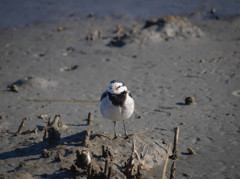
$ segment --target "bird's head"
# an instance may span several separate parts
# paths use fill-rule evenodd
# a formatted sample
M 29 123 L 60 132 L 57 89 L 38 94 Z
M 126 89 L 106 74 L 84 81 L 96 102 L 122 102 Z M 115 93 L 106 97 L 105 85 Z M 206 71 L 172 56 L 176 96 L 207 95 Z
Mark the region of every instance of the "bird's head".
M 126 86 L 121 82 L 116 80 L 112 80 L 114 81 L 111 81 L 109 87 L 107 91 L 112 94 L 119 94 L 125 91 L 128 91 Z

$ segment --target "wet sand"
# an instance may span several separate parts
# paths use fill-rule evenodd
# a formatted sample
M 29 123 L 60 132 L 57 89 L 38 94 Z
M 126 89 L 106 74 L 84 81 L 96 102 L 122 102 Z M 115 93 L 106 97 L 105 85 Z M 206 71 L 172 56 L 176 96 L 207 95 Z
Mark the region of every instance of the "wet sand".
M 60 145 L 77 145 L 78 137 L 82 131 L 89 129 L 95 132 L 113 133 L 113 124 L 101 116 L 98 103 L 100 96 L 106 89 L 110 81 L 114 79 L 123 81 L 132 92 L 136 105 L 134 115 L 126 122 L 129 133 L 135 133 L 145 129 L 149 129 L 141 135 L 153 140 L 160 140 L 167 145 L 173 143 L 174 133 L 173 128 L 179 125 L 179 141 L 178 147 L 179 157 L 176 161 L 176 178 L 240 178 L 240 162 L 239 158 L 240 138 L 239 108 L 240 102 L 240 31 L 239 27 L 240 18 L 201 20 L 189 17 L 189 21 L 182 17 L 169 16 L 164 18 L 149 20 L 147 26 L 146 19 L 135 20 L 123 17 L 113 20 L 109 18 L 80 18 L 74 17 L 70 20 L 44 23 L 33 23 L 25 27 L 18 27 L 0 30 L 1 39 L 0 44 L 0 100 L 0 173 L 6 177 L 8 173 L 17 172 L 27 172 L 30 177 L 38 178 L 71 177 L 80 176 L 70 171 L 61 171 L 61 162 L 53 162 L 54 155 L 49 158 L 42 157 L 42 150 L 46 145 L 43 140 L 44 133 L 42 130 L 48 123 L 47 119 L 39 118 L 40 114 L 47 114 L 50 118 L 60 113 L 62 122 L 66 125 L 67 129 L 60 130 L 61 136 Z M 23 118 L 27 118 L 23 131 L 36 129 L 39 131 L 14 136 Z M 92 126 L 85 125 L 89 111 L 93 113 L 94 119 Z M 184 99 L 189 96 L 194 97 L 195 101 L 192 105 L 184 105 Z M 187 152 L 187 148 L 192 148 L 196 154 L 190 156 Z M 123 128 L 120 122 L 117 127 L 119 133 L 123 134 Z M 162 168 L 154 173 L 155 178 L 161 176 Z M 172 160 L 170 159 L 167 170 L 168 177 Z M 66 149 L 64 156 L 68 156 Z

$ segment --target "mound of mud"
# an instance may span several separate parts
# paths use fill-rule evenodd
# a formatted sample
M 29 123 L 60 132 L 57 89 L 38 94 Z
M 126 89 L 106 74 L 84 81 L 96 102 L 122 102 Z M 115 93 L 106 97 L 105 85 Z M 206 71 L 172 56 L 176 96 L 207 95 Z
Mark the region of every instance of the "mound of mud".
M 55 158 L 55 162 L 61 162 L 61 170 L 65 170 L 72 173 L 73 172 L 78 176 L 85 178 L 89 177 L 100 178 L 105 177 L 111 175 L 111 178 L 122 178 L 138 176 L 140 175 L 144 177 L 150 176 L 153 169 L 162 166 L 165 160 L 167 152 L 167 146 L 162 144 L 160 141 L 153 140 L 140 135 L 131 135 L 126 139 L 122 137 L 118 137 L 117 139 L 113 139 L 109 134 L 96 132 L 89 132 L 86 131 L 82 133 L 82 142 L 75 146 L 65 145 L 60 145 L 48 151 L 46 150 L 43 155 Z M 71 155 L 66 155 L 68 153 Z
M 143 33 L 151 39 L 154 40 L 167 40 L 171 38 L 175 38 L 179 37 L 186 38 L 197 38 L 202 36 L 203 34 L 201 30 L 196 26 L 192 25 L 189 20 L 185 17 L 178 16 L 172 15 L 168 15 L 161 17 L 147 20 L 143 28 Z
M 178 16 L 174 15 L 167 15 L 159 18 L 154 18 L 146 20 L 144 25 L 140 28 L 136 27 L 132 29 L 124 30 L 116 36 L 112 39 L 108 45 L 108 46 L 121 47 L 128 44 L 134 43 L 138 43 L 140 44 L 145 43 L 149 41 L 155 42 L 159 42 L 164 41 L 175 38 L 185 39 L 190 38 L 198 38 L 204 35 L 201 29 L 196 26 L 192 25 L 190 21 L 185 17 Z
M 19 92 L 20 89 L 26 89 L 30 88 L 41 89 L 48 89 L 55 88 L 57 86 L 57 82 L 50 80 L 45 79 L 40 77 L 36 77 L 29 76 L 22 78 L 14 82 L 7 86 L 7 89 L 10 91 L 15 92 Z

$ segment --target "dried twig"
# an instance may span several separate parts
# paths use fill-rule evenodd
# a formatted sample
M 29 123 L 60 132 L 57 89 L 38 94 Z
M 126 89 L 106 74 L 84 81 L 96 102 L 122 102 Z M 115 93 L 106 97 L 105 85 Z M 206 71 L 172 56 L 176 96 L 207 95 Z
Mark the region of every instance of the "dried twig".
M 162 176 L 162 179 L 167 179 L 166 175 L 166 171 L 169 157 L 171 148 L 172 148 L 171 143 L 168 148 L 168 150 L 165 162 Z
M 108 174 L 109 165 L 109 161 L 108 158 L 105 162 L 105 166 L 104 171 L 105 178 L 107 178 Z
M 108 174 L 107 179 L 111 179 L 112 177 L 112 173 L 113 175 L 112 171 L 112 167 L 110 166 L 108 170 Z
M 179 127 L 175 127 L 174 129 L 175 133 L 174 140 L 174 144 L 172 152 L 172 154 L 171 158 L 175 160 L 178 159 L 178 153 L 177 149 L 179 134 Z
M 56 128 L 56 130 L 59 126 L 60 120 L 61 115 L 59 113 L 57 116 L 56 114 L 54 118 L 51 122 L 51 118 L 48 123 L 49 123 L 48 126 L 51 126 Z
M 135 151 L 135 143 L 133 139 L 132 147 L 132 151 L 130 156 L 126 162 L 125 161 L 125 166 L 123 167 L 124 173 L 127 178 L 132 178 L 133 176 L 134 159 L 136 149 Z
M 191 148 L 187 148 L 187 151 L 189 155 L 194 155 L 195 153 L 195 151 Z
M 98 39 L 101 40 L 102 38 L 102 30 L 100 28 L 98 31 Z
M 94 35 L 94 33 L 91 33 L 90 36 L 90 41 L 91 41 L 95 40 Z
M 142 174 L 143 176 L 142 171 L 142 166 L 143 165 L 139 164 L 137 170 L 136 178 L 138 179 L 142 179 Z
M 87 125 L 91 125 L 93 120 L 93 116 L 91 112 L 88 113 Z
M 84 141 L 83 139 L 83 144 L 84 146 L 88 146 L 89 140 L 90 140 L 91 132 L 90 130 L 86 130 L 85 132 Z
M 14 135 L 18 136 L 16 135 L 22 134 L 25 122 L 26 122 L 27 118 L 24 118 L 21 123 L 19 127 L 18 132 Z
M 176 163 L 175 165 L 176 161 L 173 161 L 171 168 L 170 179 L 174 179 L 175 177 Z
M 124 29 L 120 26 L 118 24 L 116 27 L 116 32 L 119 36 L 123 31 Z
M 102 145 L 102 157 L 106 158 L 110 157 L 111 162 L 112 161 L 114 157 L 109 148 L 104 145 Z
M 123 166 L 124 172 L 127 178 L 135 178 L 133 177 L 141 178 L 142 176 L 142 167 L 144 167 L 148 173 L 149 174 L 148 177 L 149 179 L 153 179 L 153 176 L 150 168 L 146 163 L 144 159 L 147 153 L 147 151 L 144 152 L 145 147 L 143 147 L 143 152 L 142 150 L 141 155 L 139 155 L 135 147 L 135 142 L 133 139 L 132 152 L 129 158 L 125 164 L 124 168 Z M 136 166 L 134 162 L 134 158 L 135 159 L 137 160 L 139 164 L 137 166 L 137 172 L 138 173 L 134 174 L 134 167 Z
M 92 164 L 89 164 L 88 169 L 88 177 L 86 178 L 90 179 L 93 178 L 93 168 Z

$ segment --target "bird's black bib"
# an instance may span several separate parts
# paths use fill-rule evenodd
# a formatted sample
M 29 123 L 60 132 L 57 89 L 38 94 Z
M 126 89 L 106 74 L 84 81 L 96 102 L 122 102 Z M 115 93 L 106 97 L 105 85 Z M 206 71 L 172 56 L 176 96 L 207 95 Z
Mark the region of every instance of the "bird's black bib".
M 112 104 L 116 106 L 120 106 L 123 107 L 123 105 L 126 99 L 127 92 L 125 91 L 119 94 L 112 94 L 108 92 L 109 99 L 111 100 Z

